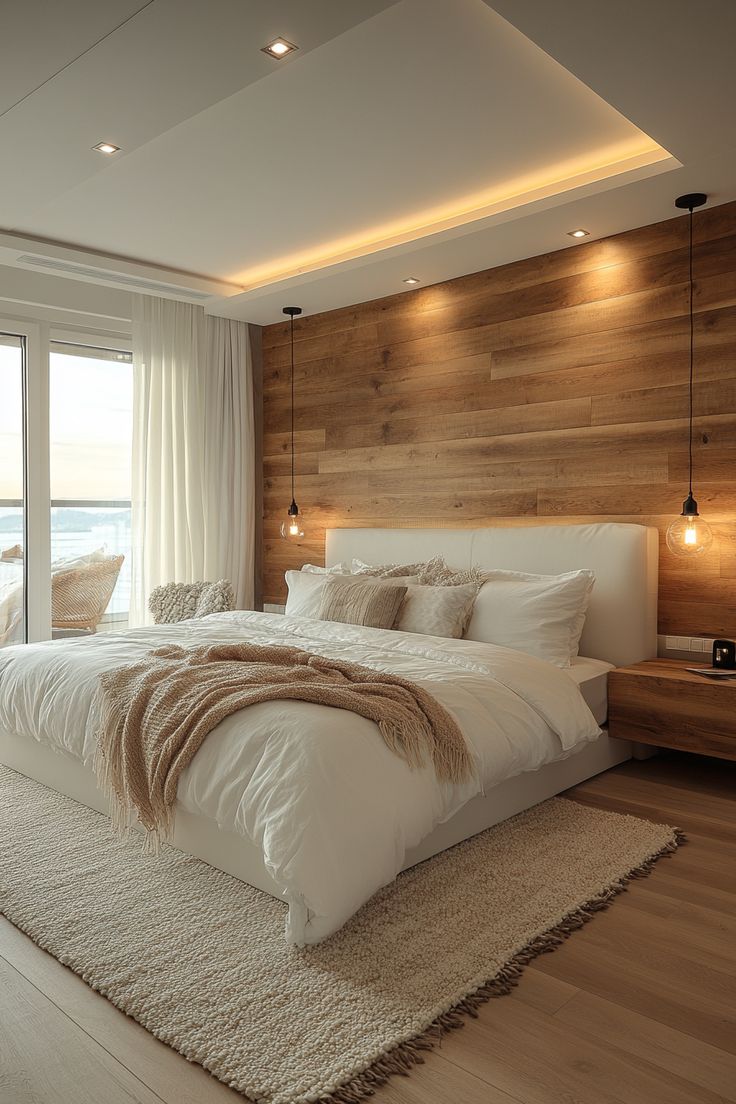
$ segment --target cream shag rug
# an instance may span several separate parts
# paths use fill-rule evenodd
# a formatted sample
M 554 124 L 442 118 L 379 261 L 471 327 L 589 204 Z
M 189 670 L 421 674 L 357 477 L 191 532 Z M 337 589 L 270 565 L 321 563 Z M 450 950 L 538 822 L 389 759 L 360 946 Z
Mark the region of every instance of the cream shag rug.
M 142 855 L 140 839 L 114 839 L 107 818 L 8 769 L 0 768 L 1 909 L 14 924 L 160 1039 L 254 1101 L 276 1104 L 329 1100 L 331 1104 L 354 1104 L 396 1072 L 408 1072 L 445 1030 L 459 1025 L 483 1000 L 509 992 L 529 959 L 557 944 L 607 904 L 632 876 L 648 873 L 657 858 L 675 850 L 680 834 L 673 828 L 555 798 L 408 871 L 374 897 L 341 931 L 320 946 L 300 950 L 285 945 L 285 905 L 183 853 L 166 847 L 158 857 Z

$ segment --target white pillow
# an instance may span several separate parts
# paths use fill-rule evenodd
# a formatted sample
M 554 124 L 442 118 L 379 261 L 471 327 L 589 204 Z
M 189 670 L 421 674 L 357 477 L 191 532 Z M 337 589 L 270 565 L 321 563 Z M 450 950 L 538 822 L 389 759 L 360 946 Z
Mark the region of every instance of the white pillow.
M 456 585 L 458 586 L 432 586 L 408 585 L 406 595 L 400 607 L 394 626 L 396 630 L 450 638 L 461 638 L 468 623 L 478 591 L 477 584 Z M 379 581 L 397 583 L 397 579 Z
M 292 616 L 317 617 L 321 603 L 322 591 L 328 581 L 327 577 L 321 574 L 292 570 L 288 570 L 285 574 L 288 592 L 285 608 L 285 615 Z
M 534 575 L 511 571 L 496 570 L 487 572 L 485 581 L 478 593 L 466 638 L 516 649 L 546 660 L 560 667 L 568 667 L 577 654 L 591 592 L 595 578 L 593 571 L 582 570 L 554 576 Z
M 69 557 L 61 557 L 51 562 L 51 568 L 52 574 L 58 574 L 77 569 L 93 563 L 102 562 L 110 558 L 106 544 L 87 554 Z
M 339 563 L 330 568 L 326 567 L 309 564 L 304 564 L 301 568 L 302 572 L 321 575 L 350 575 L 351 571 L 350 566 L 345 563 Z

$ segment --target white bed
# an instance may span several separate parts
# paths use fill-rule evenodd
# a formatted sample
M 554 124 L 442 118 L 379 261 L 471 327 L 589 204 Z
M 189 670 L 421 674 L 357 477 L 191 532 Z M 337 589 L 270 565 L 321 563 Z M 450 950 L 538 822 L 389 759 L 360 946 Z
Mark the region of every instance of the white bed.
M 466 641 L 454 641 L 258 614 L 235 614 L 84 641 L 59 642 L 0 652 L 0 761 L 94 808 L 106 809 L 90 768 L 94 729 L 93 690 L 99 671 L 139 657 L 147 648 L 173 639 L 192 644 L 222 639 L 288 640 L 326 655 L 345 656 L 425 682 L 458 715 L 479 764 L 476 781 L 463 787 L 440 786 L 431 770 L 412 771 L 383 745 L 373 724 L 352 714 L 303 703 L 263 703 L 233 716 L 212 732 L 180 783 L 175 845 L 289 903 L 287 937 L 295 943 L 316 942 L 338 928 L 374 891 L 403 869 L 630 756 L 630 747 L 597 732 L 605 714 L 605 673 L 608 667 L 645 659 L 656 653 L 657 533 L 637 525 L 591 525 L 477 530 L 336 530 L 328 533 L 327 565 L 354 557 L 370 561 L 411 561 L 441 552 L 451 564 L 554 573 L 589 567 L 597 576 L 581 645 L 581 659 L 567 673 L 508 649 Z M 251 755 L 241 788 L 242 756 Z M 273 811 L 277 789 L 284 808 Z M 251 725 L 244 739 L 243 717 Z

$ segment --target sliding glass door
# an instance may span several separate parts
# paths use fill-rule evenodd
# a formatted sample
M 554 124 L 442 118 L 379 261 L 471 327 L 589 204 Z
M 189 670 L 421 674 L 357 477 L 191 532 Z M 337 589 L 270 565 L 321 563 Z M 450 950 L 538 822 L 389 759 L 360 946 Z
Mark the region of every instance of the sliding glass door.
M 125 627 L 128 621 L 131 559 L 131 465 L 133 406 L 133 377 L 130 348 L 104 348 L 92 336 L 51 334 L 47 325 L 0 318 L 0 647 Z
M 26 439 L 25 391 L 26 387 L 26 345 L 25 336 L 0 332 L 0 647 L 24 642 L 27 636 L 26 591 L 26 515 L 25 510 L 26 488 L 25 453 Z
M 50 479 L 50 509 L 52 620 L 54 638 L 118 629 L 127 627 L 130 593 L 131 542 L 131 468 L 133 401 L 132 357 L 129 351 L 66 341 L 51 341 L 49 363 Z

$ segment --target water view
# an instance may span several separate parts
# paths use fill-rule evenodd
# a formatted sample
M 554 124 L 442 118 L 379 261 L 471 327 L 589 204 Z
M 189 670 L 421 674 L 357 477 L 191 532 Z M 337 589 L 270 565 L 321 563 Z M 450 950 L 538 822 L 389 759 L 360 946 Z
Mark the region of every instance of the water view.
M 51 513 L 51 565 L 62 566 L 59 562 L 94 552 L 104 548 L 107 554 L 126 556 L 113 595 L 99 628 L 101 631 L 124 626 L 127 621 L 130 601 L 131 543 L 131 507 L 127 504 L 120 507 L 53 507 Z M 0 507 L 0 552 L 18 545 L 22 548 L 24 544 L 22 510 L 12 507 Z

